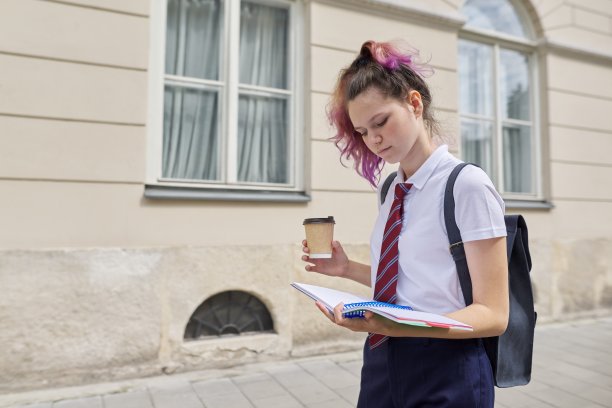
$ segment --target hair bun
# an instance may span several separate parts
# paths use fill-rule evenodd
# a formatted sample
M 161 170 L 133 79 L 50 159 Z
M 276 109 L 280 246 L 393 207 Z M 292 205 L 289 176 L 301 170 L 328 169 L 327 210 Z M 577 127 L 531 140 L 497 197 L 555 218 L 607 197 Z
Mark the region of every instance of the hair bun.
M 391 70 L 395 70 L 404 65 L 408 67 L 419 75 L 423 77 L 429 76 L 433 73 L 433 69 L 426 64 L 419 63 L 419 51 L 404 41 L 400 40 L 396 40 L 389 42 L 380 43 L 372 40 L 368 40 L 362 44 L 359 59 L 363 57 L 373 60 L 382 66 Z

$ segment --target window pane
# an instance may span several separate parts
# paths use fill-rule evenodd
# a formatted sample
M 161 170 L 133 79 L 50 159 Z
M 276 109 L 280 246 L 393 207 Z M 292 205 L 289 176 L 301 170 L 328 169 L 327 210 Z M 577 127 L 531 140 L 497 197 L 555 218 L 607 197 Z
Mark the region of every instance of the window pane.
M 528 38 L 529 37 L 521 19 L 518 15 L 513 5 L 507 0 L 467 0 L 463 7 L 463 12 L 467 18 L 466 26 L 496 31 L 518 37 Z
M 500 55 L 500 91 L 501 105 L 504 118 L 508 118 L 526 120 L 530 120 L 530 89 L 528 55 L 519 52 L 508 50 L 501 50 Z
M 287 9 L 260 5 L 255 3 L 243 1 L 241 5 L 240 48 L 240 82 L 245 84 L 262 86 L 281 89 L 287 89 L 288 85 L 287 75 L 288 67 L 288 33 L 289 13 Z
M 507 192 L 524 193 L 533 193 L 532 178 L 532 167 L 531 126 L 510 125 L 505 124 L 503 128 L 503 135 L 504 175 L 504 189 Z
M 286 99 L 264 97 L 248 95 L 240 95 L 239 102 L 238 167 L 238 180 L 250 182 L 288 183 L 288 165 L 289 161 L 288 138 L 288 105 Z
M 476 114 L 492 118 L 494 109 L 493 88 L 493 65 L 492 48 L 486 45 L 467 41 L 461 40 L 459 44 L 460 97 L 460 109 L 461 113 Z
M 166 86 L 164 102 L 164 126 L 162 176 L 167 178 L 205 180 L 218 180 L 219 134 L 218 136 L 219 96 L 217 91 L 193 89 L 180 87 Z
M 220 48 L 223 17 L 221 0 L 168 0 L 167 21 L 165 73 L 173 75 L 214 80 L 219 79 Z
M 467 162 L 472 162 L 478 165 L 494 180 L 493 167 L 493 127 L 491 122 L 467 119 L 461 119 L 461 130 L 462 152 L 463 159 Z

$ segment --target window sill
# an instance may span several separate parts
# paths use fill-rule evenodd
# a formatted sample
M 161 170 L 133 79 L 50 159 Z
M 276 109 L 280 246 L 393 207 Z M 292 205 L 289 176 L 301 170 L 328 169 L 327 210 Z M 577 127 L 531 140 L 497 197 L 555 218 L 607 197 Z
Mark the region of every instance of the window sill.
M 220 189 L 209 189 L 152 185 L 145 185 L 144 197 L 148 199 L 181 200 L 231 201 L 255 202 L 286 202 L 288 203 L 295 202 L 299 203 L 311 201 L 311 197 L 304 192 L 281 191 L 261 190 L 242 190 Z
M 538 201 L 522 200 L 510 199 L 505 201 L 505 205 L 506 209 L 515 210 L 550 210 L 555 207 L 551 202 L 545 201 Z

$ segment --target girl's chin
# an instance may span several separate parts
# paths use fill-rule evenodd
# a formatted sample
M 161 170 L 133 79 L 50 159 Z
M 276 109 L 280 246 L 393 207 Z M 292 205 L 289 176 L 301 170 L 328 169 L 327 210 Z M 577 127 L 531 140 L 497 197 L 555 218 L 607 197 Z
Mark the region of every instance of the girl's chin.
M 396 164 L 400 162 L 400 160 L 396 155 L 390 154 L 384 154 L 384 153 L 378 157 L 382 158 L 386 163 L 391 164 Z

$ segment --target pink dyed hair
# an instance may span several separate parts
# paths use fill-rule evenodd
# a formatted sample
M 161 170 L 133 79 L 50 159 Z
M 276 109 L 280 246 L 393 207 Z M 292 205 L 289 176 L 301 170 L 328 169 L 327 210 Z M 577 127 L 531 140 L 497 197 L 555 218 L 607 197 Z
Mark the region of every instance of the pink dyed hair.
M 405 98 L 410 90 L 416 89 L 421 94 L 424 108 L 424 119 L 429 125 L 430 130 L 435 130 L 436 126 L 432 113 L 429 108 L 431 104 L 431 95 L 428 87 L 423 77 L 434 72 L 429 66 L 417 62 L 419 51 L 401 42 L 387 42 L 379 43 L 372 41 L 367 41 L 362 46 L 359 54 L 351 65 L 341 71 L 327 109 L 327 114 L 330 122 L 337 132 L 331 139 L 340 151 L 340 159 L 354 160 L 354 167 L 358 174 L 365 178 L 372 186 L 376 187 L 384 164 L 383 160 L 368 149 L 359 133 L 355 130 L 348 114 L 347 104 L 365 90 L 373 86 L 377 88 L 386 96 L 401 99 Z

